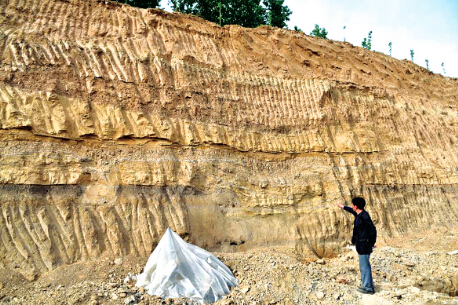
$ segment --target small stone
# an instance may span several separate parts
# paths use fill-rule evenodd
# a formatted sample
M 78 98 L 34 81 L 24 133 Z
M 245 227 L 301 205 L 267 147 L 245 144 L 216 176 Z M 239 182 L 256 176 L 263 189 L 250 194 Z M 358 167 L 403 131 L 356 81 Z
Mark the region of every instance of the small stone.
M 346 284 L 347 282 L 348 281 L 344 278 L 339 277 L 338 279 L 338 283 L 342 284 Z
M 136 299 L 135 296 L 131 295 L 131 296 L 127 298 L 124 300 L 124 304 L 127 305 L 136 303 Z
M 119 295 L 119 297 L 124 298 L 127 296 L 127 293 L 123 292 L 122 291 Z
M 249 292 L 250 291 L 250 287 L 245 287 L 247 288 L 244 288 L 240 291 L 244 294 L 245 294 Z
M 98 296 L 96 295 L 91 295 L 90 300 L 92 301 L 97 300 Z
M 119 298 L 117 294 L 115 293 L 114 292 L 111 296 L 111 297 L 113 300 L 117 300 Z
M 108 282 L 107 287 L 111 289 L 119 287 L 119 283 L 109 283 Z
M 118 258 L 116 259 L 115 259 L 114 263 L 119 266 L 120 265 L 122 265 L 123 261 L 123 259 L 122 258 Z
M 140 294 L 144 294 L 145 292 L 145 288 L 144 287 L 140 287 L 138 290 L 138 291 Z
M 322 259 L 319 259 L 315 262 L 318 264 L 324 265 L 325 263 L 326 262 Z
M 316 293 L 316 297 L 320 300 L 323 299 L 325 295 L 323 291 L 319 291 Z
M 3 289 L 4 288 L 3 283 L 0 282 L 0 289 Z

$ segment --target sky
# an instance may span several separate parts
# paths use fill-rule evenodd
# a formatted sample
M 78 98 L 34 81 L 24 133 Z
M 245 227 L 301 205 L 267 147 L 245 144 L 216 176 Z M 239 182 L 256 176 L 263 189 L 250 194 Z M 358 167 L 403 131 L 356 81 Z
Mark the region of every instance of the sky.
M 429 68 L 432 72 L 444 75 L 445 68 L 445 76 L 458 78 L 458 0 L 318 0 L 285 0 L 284 4 L 293 12 L 288 23 L 288 28 L 293 29 L 295 25 L 309 35 L 317 23 L 328 32 L 328 38 L 340 41 L 344 40 L 356 46 L 361 46 L 363 39 L 368 37 L 368 33 L 372 30 L 372 50 L 390 55 L 388 43 L 392 42 L 392 56 L 398 59 L 411 59 L 410 50 L 414 50 L 414 62 L 426 68 L 425 59 L 429 60 Z M 170 8 L 166 4 L 167 0 L 161 0 L 161 6 L 170 12 Z

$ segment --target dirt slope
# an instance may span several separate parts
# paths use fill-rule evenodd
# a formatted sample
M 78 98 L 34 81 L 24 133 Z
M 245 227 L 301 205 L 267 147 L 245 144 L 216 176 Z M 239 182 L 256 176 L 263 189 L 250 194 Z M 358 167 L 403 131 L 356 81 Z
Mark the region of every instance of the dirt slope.
M 151 9 L 143 10 L 112 2 L 96 1 L 52 1 L 0 0 L 0 268 L 17 269 L 29 280 L 60 266 L 107 256 L 148 256 L 166 228 L 170 227 L 193 243 L 214 251 L 242 251 L 261 246 L 283 246 L 294 248 L 305 257 L 334 257 L 345 248 L 353 220 L 335 207 L 337 202 L 348 202 L 353 195 L 364 195 L 382 241 L 409 231 L 422 231 L 438 225 L 455 227 L 458 219 L 458 80 L 436 75 L 408 61 L 401 61 L 345 43 L 314 38 L 297 32 L 267 27 L 247 29 L 236 26 L 221 27 L 198 18 Z

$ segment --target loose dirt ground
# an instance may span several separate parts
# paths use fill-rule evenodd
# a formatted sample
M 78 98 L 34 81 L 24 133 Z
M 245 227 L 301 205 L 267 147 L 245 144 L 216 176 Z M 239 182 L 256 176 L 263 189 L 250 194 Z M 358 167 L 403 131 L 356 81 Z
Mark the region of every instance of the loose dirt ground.
M 357 254 L 350 249 L 335 258 L 320 260 L 304 260 L 294 249 L 286 247 L 276 247 L 256 249 L 241 253 L 213 253 L 233 270 L 240 283 L 231 293 L 215 304 L 389 304 L 458 304 L 458 254 L 448 254 L 452 251 L 458 249 L 458 230 L 442 227 L 423 232 L 411 233 L 380 242 L 371 257 L 376 293 L 372 295 L 363 295 L 356 291 L 360 276 Z M 135 288 L 133 281 L 125 282 L 129 274 L 138 274 L 146 262 L 146 257 L 107 258 L 101 260 L 82 262 L 67 266 L 62 266 L 32 282 L 28 282 L 18 273 L 12 270 L 0 269 L 0 304 L 194 304 L 190 301 L 185 299 L 171 299 L 165 300 L 145 294 L 142 288 Z

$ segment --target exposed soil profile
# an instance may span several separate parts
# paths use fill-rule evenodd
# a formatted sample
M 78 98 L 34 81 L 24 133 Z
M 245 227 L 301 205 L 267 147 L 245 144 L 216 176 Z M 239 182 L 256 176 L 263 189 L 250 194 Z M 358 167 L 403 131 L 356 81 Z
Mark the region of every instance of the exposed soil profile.
M 350 277 L 339 278 L 338 264 L 356 263 L 346 249 L 354 220 L 337 208 L 337 203 L 349 203 L 355 194 L 366 197 L 368 210 L 378 230 L 381 249 L 373 255 L 380 285 L 388 285 L 387 292 L 372 302 L 411 302 L 448 304 L 455 301 L 457 256 L 444 254 L 457 249 L 458 197 L 458 79 L 440 76 L 410 62 L 342 42 L 325 40 L 293 31 L 265 26 L 254 29 L 231 26 L 221 27 L 194 16 L 149 9 L 140 9 L 114 2 L 96 1 L 0 1 L 0 275 L 0 302 L 29 302 L 32 295 L 44 303 L 75 301 L 119 304 L 135 293 L 120 280 L 129 272 L 138 272 L 168 226 L 189 242 L 219 254 L 246 282 L 223 302 L 291 303 L 295 304 L 367 302 L 353 293 L 359 270 L 346 270 Z M 264 264 L 282 266 L 277 279 L 285 286 L 275 287 L 276 270 L 269 275 L 256 271 Z M 127 266 L 108 264 L 116 258 L 125 259 Z M 404 255 L 417 263 L 413 266 L 402 265 Z M 91 282 L 86 275 L 94 270 L 101 273 Z M 51 283 L 45 282 L 55 276 L 68 284 Z M 434 248 L 436 238 L 446 243 Z M 112 294 L 126 294 L 114 300 Z

